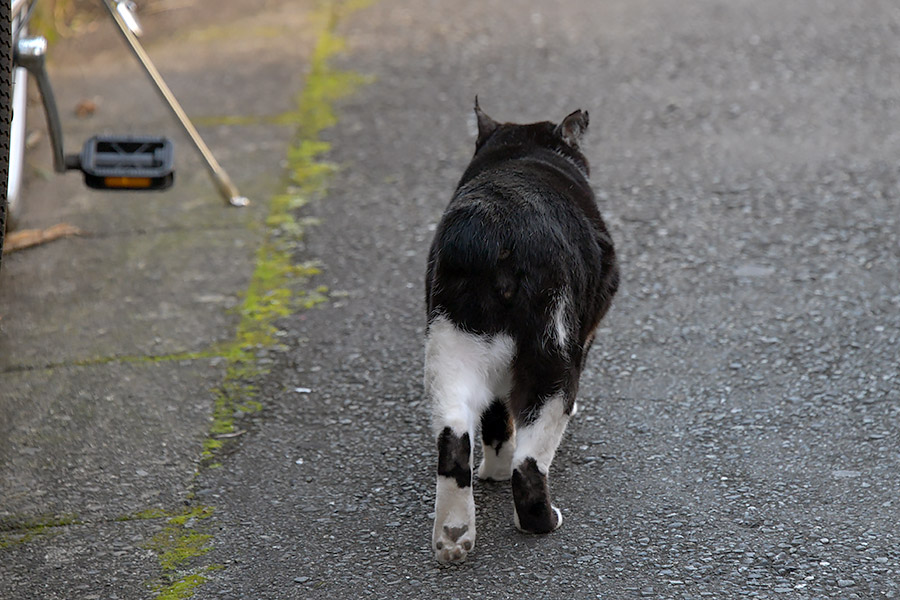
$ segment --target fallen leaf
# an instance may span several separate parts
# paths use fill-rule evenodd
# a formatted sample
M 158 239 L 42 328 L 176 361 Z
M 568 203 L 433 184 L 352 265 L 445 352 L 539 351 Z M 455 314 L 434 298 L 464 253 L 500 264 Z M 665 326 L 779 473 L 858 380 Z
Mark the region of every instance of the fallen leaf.
M 75 113 L 78 118 L 86 118 L 93 115 L 97 109 L 97 104 L 93 100 L 87 99 L 83 99 L 75 106 Z
M 44 244 L 62 238 L 79 235 L 83 233 L 79 228 L 66 223 L 61 223 L 45 229 L 29 229 L 12 232 L 7 234 L 5 243 L 3 249 L 3 253 L 6 254 L 31 247 Z

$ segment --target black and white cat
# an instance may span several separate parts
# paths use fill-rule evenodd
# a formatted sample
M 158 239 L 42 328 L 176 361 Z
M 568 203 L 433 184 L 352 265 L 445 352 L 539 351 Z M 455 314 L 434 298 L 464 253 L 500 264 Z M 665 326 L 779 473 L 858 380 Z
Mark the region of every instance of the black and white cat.
M 549 499 L 548 470 L 574 407 L 580 374 L 597 325 L 607 311 L 618 286 L 618 272 L 613 243 L 602 220 L 588 182 L 589 166 L 578 145 L 588 126 L 588 113 L 577 109 L 558 124 L 542 122 L 527 125 L 496 122 L 482 111 L 475 100 L 478 132 L 474 156 L 440 222 L 429 253 L 426 280 L 427 319 L 425 382 L 433 407 L 433 425 L 438 447 L 437 492 L 432 544 L 439 562 L 462 562 L 474 547 L 476 533 L 472 478 L 473 438 L 480 423 L 484 457 L 478 471 L 479 479 L 512 480 L 515 527 L 528 533 L 547 533 L 559 527 L 563 516 Z

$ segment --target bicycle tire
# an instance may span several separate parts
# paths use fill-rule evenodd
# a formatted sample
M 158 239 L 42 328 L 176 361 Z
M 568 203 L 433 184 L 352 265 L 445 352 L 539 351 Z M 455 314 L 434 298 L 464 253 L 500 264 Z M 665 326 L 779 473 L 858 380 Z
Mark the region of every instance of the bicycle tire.
M 0 0 L 0 183 L 0 238 L 0 266 L 2 266 L 3 243 L 6 229 L 7 203 L 7 184 L 9 160 L 11 109 L 12 105 L 11 88 L 12 52 L 11 9 L 10 2 L 6 0 Z

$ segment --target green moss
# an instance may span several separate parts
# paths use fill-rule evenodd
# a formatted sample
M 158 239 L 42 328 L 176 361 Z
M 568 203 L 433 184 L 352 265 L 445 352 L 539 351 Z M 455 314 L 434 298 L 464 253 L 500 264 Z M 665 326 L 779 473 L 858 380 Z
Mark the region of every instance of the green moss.
M 195 126 L 200 127 L 239 126 L 259 125 L 267 122 L 267 118 L 258 116 L 230 115 L 215 115 L 213 116 L 192 116 L 191 119 Z
M 19 544 L 26 543 L 40 536 L 55 534 L 60 528 L 83 523 L 74 515 L 53 515 L 55 516 L 18 518 L 12 517 L 6 517 L 0 518 L 0 550 Z
M 183 533 L 170 540 L 164 542 L 171 543 L 171 547 L 158 554 L 160 563 L 164 570 L 173 570 L 187 561 L 195 557 L 200 556 L 208 552 L 211 548 L 207 545 L 213 536 L 209 534 L 191 533 Z
M 170 515 L 168 522 L 173 525 L 183 526 L 191 520 L 204 519 L 211 517 L 214 511 L 212 507 L 200 505 L 190 509 L 186 509 L 178 514 Z
M 38 528 L 55 527 L 61 527 L 80 523 L 76 515 L 58 515 L 39 517 L 26 517 L 22 518 L 12 517 L 4 517 L 0 518 L 0 532 L 8 532 L 22 530 L 29 530 Z
M 225 381 L 216 391 L 210 434 L 203 444 L 203 456 L 209 465 L 225 444 L 225 436 L 235 433 L 235 416 L 237 412 L 250 413 L 262 410 L 262 404 L 254 399 L 257 391 L 251 381 L 266 372 L 258 363 L 255 356 L 259 350 L 279 345 L 277 321 L 302 309 L 310 309 L 328 300 L 327 286 L 306 289 L 308 280 L 321 272 L 316 264 L 295 264 L 294 256 L 305 227 L 314 221 L 296 219 L 295 211 L 309 202 L 326 194 L 329 180 L 339 168 L 322 158 L 330 149 L 330 144 L 318 138 L 320 133 L 337 122 L 333 104 L 372 79 L 354 72 L 335 69 L 329 63 L 332 56 L 345 48 L 345 41 L 333 32 L 338 19 L 370 3 L 366 2 L 328 3 L 313 16 L 322 28 L 312 55 L 310 69 L 303 90 L 297 97 L 296 109 L 272 118 L 272 122 L 296 127 L 296 133 L 287 153 L 288 171 L 284 189 L 271 198 L 265 224 L 265 239 L 257 251 L 254 271 L 239 308 L 240 320 L 234 342 L 222 354 L 227 360 Z M 234 119 L 232 125 L 257 121 Z
M 157 600 L 185 600 L 192 597 L 196 589 L 204 584 L 208 581 L 207 577 L 201 574 L 190 574 L 158 590 Z
M 72 366 L 93 366 L 117 363 L 157 363 L 177 361 L 187 361 L 218 358 L 223 356 L 224 352 L 222 348 L 217 346 L 206 350 L 181 352 L 162 355 L 153 355 L 115 356 L 97 357 L 78 360 L 65 364 Z M 44 368 L 51 369 L 56 368 L 60 365 L 49 365 Z
M 254 400 L 248 400 L 238 407 L 238 409 L 246 413 L 258 412 L 263 409 L 262 403 Z
M 206 506 L 196 506 L 177 513 L 162 513 L 167 518 L 165 527 L 147 544 L 147 548 L 156 553 L 162 570 L 161 582 L 156 586 L 157 598 L 189 598 L 193 593 L 194 589 L 206 581 L 204 573 L 217 567 L 211 565 L 198 570 L 190 568 L 195 559 L 208 553 L 211 548 L 212 535 L 206 532 L 202 522 L 213 515 L 213 508 Z M 146 516 L 152 515 L 155 517 L 161 513 L 145 511 Z

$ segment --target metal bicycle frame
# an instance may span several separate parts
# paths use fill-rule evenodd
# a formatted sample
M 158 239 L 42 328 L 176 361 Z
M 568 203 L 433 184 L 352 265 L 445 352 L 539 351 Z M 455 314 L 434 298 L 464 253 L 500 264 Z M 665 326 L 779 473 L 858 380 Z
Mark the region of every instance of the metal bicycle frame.
M 12 91 L 11 95 L 12 109 L 12 120 L 10 124 L 10 145 L 7 187 L 7 219 L 13 218 L 17 215 L 22 185 L 24 161 L 26 129 L 27 71 L 23 68 L 12 68 Z M 28 6 L 27 0 L 12 0 L 11 5 L 11 34 L 20 31 L 25 31 L 24 16 L 23 12 Z M 11 41 L 15 45 L 16 39 Z

